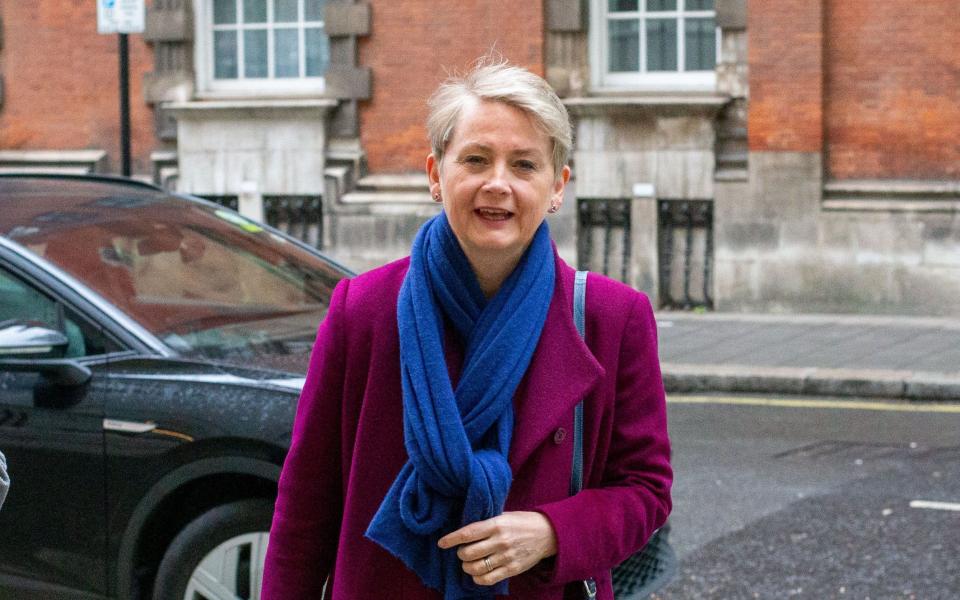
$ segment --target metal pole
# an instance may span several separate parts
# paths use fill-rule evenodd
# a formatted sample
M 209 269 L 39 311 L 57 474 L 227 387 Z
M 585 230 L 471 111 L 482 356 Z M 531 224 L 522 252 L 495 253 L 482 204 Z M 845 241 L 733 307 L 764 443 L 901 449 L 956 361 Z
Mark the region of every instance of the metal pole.
M 121 153 L 122 175 L 127 177 L 131 176 L 131 148 L 129 90 L 128 35 L 124 33 L 119 33 L 119 82 L 120 104 L 120 141 Z

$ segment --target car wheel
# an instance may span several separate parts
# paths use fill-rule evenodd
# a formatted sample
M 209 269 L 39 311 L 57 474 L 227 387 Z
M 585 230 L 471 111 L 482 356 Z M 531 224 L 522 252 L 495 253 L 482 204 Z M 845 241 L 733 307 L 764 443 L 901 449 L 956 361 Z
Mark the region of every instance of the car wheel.
M 259 598 L 263 568 L 274 504 L 270 500 L 254 499 L 219 506 L 203 514 L 191 522 L 176 536 L 164 555 L 159 567 L 153 595 L 154 600 L 247 600 Z

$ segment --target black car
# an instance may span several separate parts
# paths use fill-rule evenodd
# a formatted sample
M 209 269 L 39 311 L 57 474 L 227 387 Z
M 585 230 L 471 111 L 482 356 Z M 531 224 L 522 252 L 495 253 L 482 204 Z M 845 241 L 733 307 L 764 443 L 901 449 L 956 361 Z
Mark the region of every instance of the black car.
M 317 327 L 324 316 L 332 288 L 350 272 L 299 241 L 207 201 L 167 193 L 160 188 L 127 180 L 98 177 L 0 175 L 0 449 L 6 456 L 12 485 L 0 515 L 0 598 L 146 598 L 188 600 L 257 597 L 279 472 L 289 443 L 296 405 Z

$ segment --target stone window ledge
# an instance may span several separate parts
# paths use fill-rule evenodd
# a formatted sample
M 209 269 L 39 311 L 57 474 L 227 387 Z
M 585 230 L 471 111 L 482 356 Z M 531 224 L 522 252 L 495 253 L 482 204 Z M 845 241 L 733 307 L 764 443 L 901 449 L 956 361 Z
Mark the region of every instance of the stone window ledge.
M 279 116 L 290 118 L 323 118 L 339 104 L 337 100 L 326 98 L 320 99 L 284 99 L 226 100 L 195 101 L 164 103 L 163 108 L 169 113 L 177 117 L 204 118 L 267 118 Z
M 107 162 L 107 151 L 96 149 L 94 150 L 0 150 L 0 172 L 25 173 L 58 173 L 75 174 L 102 173 L 106 172 Z
M 683 114 L 696 114 L 713 115 L 729 102 L 730 98 L 722 95 L 706 94 L 643 94 L 641 95 L 609 95 L 566 98 L 562 101 L 571 114 L 579 116 L 595 116 L 613 113 L 650 113 L 660 115 Z
M 884 180 L 847 180 L 824 183 L 823 210 L 899 212 L 907 211 L 922 212 L 960 212 L 960 181 Z
M 428 180 L 425 174 L 417 174 L 374 174 L 363 177 L 358 180 L 356 189 L 346 194 L 339 199 L 343 205 L 372 205 L 376 204 L 400 206 L 436 206 L 430 194 Z

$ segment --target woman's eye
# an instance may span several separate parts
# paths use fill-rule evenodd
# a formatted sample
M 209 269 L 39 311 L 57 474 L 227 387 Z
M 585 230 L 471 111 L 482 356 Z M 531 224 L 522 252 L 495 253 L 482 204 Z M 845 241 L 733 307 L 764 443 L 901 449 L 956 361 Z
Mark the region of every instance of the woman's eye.
M 536 164 L 531 161 L 523 160 L 516 162 L 516 167 L 521 170 L 528 171 L 532 171 L 536 170 Z
M 463 161 L 468 164 L 472 164 L 476 165 L 485 163 L 484 157 L 477 155 L 471 155 L 466 157 Z

